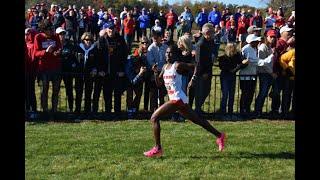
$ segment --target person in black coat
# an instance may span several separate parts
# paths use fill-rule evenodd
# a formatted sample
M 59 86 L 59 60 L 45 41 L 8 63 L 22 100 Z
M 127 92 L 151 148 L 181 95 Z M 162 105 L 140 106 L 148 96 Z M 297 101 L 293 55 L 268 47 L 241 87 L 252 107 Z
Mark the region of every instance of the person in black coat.
M 128 119 L 134 119 L 136 114 L 139 110 L 140 103 L 142 95 L 143 89 L 143 83 L 146 77 L 145 76 L 147 70 L 146 67 L 145 62 L 143 62 L 143 59 L 138 56 L 130 56 L 127 60 L 126 69 L 125 67 L 126 77 L 128 78 L 127 99 L 128 115 Z
M 237 50 L 237 45 L 234 43 L 227 43 L 226 47 L 225 48 L 225 52 L 223 56 L 218 57 L 219 67 L 221 69 L 220 78 L 222 97 L 220 107 L 221 112 L 224 116 L 224 118 L 230 118 L 232 117 L 226 115 L 227 112 L 226 109 L 228 103 L 228 114 L 231 115 L 233 112 L 234 98 L 235 94 L 236 82 L 236 72 L 241 69 L 239 68 L 244 68 L 246 63 L 249 61 L 247 60 L 242 60 L 242 56 L 240 52 L 238 51 Z
M 112 105 L 112 94 L 114 94 L 114 113 L 121 113 L 121 94 L 125 91 L 126 87 L 125 66 L 127 59 L 128 54 L 127 50 L 127 46 L 122 36 L 117 33 L 113 22 L 108 22 L 106 25 L 106 29 L 100 31 L 100 36 L 98 40 L 95 45 L 100 52 L 102 58 L 100 58 L 98 68 L 98 77 L 102 78 L 100 84 L 95 85 L 95 88 L 93 96 L 93 111 L 97 110 L 98 103 L 98 99 L 100 95 L 101 89 L 103 87 L 104 98 L 105 102 L 105 113 L 107 114 L 111 113 Z
M 76 100 L 75 106 L 76 104 L 75 112 L 79 114 L 81 119 L 86 118 L 92 114 L 91 107 L 91 98 L 93 89 L 93 85 L 96 75 L 97 77 L 98 54 L 98 50 L 93 44 L 93 38 L 92 33 L 86 32 L 82 35 L 81 40 L 82 42 L 77 46 L 75 48 L 75 55 L 77 59 L 76 72 L 75 78 Z M 83 88 L 85 91 L 85 103 L 84 110 L 85 114 L 80 116 L 83 92 Z
M 61 71 L 62 75 L 61 77 L 64 82 L 65 86 L 65 90 L 68 102 L 69 111 L 73 113 L 74 102 L 73 87 L 74 71 L 76 67 L 77 61 L 77 60 L 74 53 L 74 47 L 72 43 L 68 40 L 65 38 L 66 34 L 65 28 L 59 27 L 56 30 L 56 32 L 59 36 L 59 38 L 61 42 L 62 48 L 62 52 L 60 57 L 61 67 Z

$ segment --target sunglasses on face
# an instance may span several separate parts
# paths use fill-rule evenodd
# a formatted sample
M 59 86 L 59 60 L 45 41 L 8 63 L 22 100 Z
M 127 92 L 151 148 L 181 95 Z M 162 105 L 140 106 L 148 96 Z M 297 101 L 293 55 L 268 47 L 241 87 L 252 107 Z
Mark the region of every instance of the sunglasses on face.
M 91 39 L 84 39 L 84 41 L 91 41 Z
M 148 44 L 148 42 L 141 42 L 141 44 Z

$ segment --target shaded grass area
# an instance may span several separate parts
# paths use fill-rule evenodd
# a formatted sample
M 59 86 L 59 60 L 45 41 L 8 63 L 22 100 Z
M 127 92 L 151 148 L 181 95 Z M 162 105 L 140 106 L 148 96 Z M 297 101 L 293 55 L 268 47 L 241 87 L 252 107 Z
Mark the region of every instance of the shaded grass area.
M 94 121 L 79 123 L 64 123 L 25 125 L 25 145 L 26 179 L 148 179 L 295 179 L 295 135 L 294 131 L 295 121 L 264 121 L 228 122 L 210 121 L 218 130 L 228 132 L 225 152 L 219 152 L 215 137 L 200 127 L 188 121 L 183 123 L 161 121 L 161 135 L 164 152 L 163 156 L 154 158 L 145 157 L 142 153 L 153 146 L 153 139 L 152 126 L 148 120 L 138 120 L 134 121 L 124 121 L 108 122 Z

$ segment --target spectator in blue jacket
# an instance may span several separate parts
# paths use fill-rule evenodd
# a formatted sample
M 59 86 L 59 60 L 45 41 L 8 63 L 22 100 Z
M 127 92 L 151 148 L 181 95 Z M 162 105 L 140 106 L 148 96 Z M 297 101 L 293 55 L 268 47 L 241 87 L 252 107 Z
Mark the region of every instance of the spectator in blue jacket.
M 105 10 L 104 14 L 103 14 L 99 16 L 98 25 L 100 29 L 99 30 L 107 29 L 106 28 L 107 24 L 112 22 L 113 24 L 113 19 L 111 19 L 108 15 L 107 10 Z
M 127 60 L 127 62 L 125 68 L 126 75 L 129 81 L 127 91 L 127 97 L 126 102 L 127 100 L 128 114 L 128 119 L 134 119 L 136 113 L 139 109 L 141 99 L 143 90 L 143 87 L 144 75 L 147 70 L 145 63 L 139 56 L 135 56 L 131 55 Z M 134 94 L 135 92 L 135 98 L 134 96 L 133 92 Z
M 203 25 L 208 22 L 208 15 L 206 11 L 205 6 L 204 8 L 203 6 L 201 11 L 196 18 L 196 22 L 198 25 L 200 32 L 201 30 Z
M 213 9 L 209 14 L 208 18 L 208 22 L 213 24 L 215 27 L 215 25 L 219 25 L 219 24 L 221 20 L 221 15 L 219 11 L 217 10 L 217 6 L 215 5 L 214 4 Z
M 92 14 L 88 17 L 90 18 L 89 23 L 90 31 L 93 36 L 95 42 L 98 39 L 99 35 L 99 30 L 100 30 L 98 25 L 99 15 L 97 14 L 95 9 L 94 8 L 90 11 L 92 11 Z
M 33 30 L 37 30 L 38 32 L 39 28 L 38 30 L 38 25 L 41 20 L 41 17 L 39 16 L 39 12 L 35 10 L 33 12 L 34 16 L 32 17 L 30 21 L 30 25 Z
M 142 14 L 138 17 L 138 21 L 139 21 L 141 37 L 143 36 L 147 36 L 147 33 L 146 28 L 148 27 L 149 23 L 149 17 L 146 13 L 145 9 L 144 7 L 141 11 Z
M 234 15 L 234 19 L 236 30 L 238 27 L 238 19 L 242 16 L 241 13 L 241 7 L 239 6 L 237 6 L 237 11 Z
M 184 10 L 183 14 L 182 12 L 181 14 L 178 18 L 179 22 L 180 21 L 183 19 L 187 20 L 186 21 L 186 25 L 192 29 L 192 25 L 194 21 L 194 18 L 192 13 L 189 7 L 185 7 Z

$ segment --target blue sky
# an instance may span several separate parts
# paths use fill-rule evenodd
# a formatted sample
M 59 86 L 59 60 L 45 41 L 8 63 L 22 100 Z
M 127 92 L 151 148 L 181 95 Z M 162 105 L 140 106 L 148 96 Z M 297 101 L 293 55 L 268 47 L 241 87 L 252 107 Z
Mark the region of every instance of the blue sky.
M 220 0 L 216 2 L 223 2 L 225 4 L 236 4 L 240 5 L 240 6 L 245 4 L 251 6 L 259 8 L 266 8 L 267 6 L 266 4 L 262 3 L 261 4 L 261 0 Z M 167 0 L 169 4 L 172 4 L 176 2 L 182 2 L 182 0 Z M 196 0 L 191 0 L 192 3 L 196 2 L 194 1 Z M 163 1 L 159 0 L 157 1 L 160 3 Z M 200 2 L 203 0 L 198 0 L 198 2 Z

